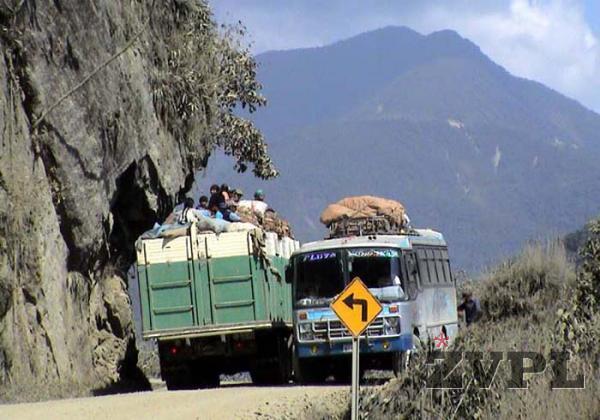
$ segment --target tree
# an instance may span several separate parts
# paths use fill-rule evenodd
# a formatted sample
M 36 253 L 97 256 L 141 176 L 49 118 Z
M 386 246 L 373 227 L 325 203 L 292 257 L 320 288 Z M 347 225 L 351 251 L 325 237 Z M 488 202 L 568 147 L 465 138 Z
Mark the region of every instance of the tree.
M 240 24 L 234 27 L 218 27 L 212 19 L 210 9 L 204 1 L 186 0 L 174 0 L 159 6 L 172 10 L 155 12 L 151 26 L 154 36 L 156 56 L 155 63 L 157 69 L 152 76 L 154 106 L 161 120 L 174 137 L 184 140 L 190 160 L 189 164 L 195 169 L 200 166 L 208 151 L 218 147 L 236 159 L 235 169 L 243 173 L 250 163 L 254 165 L 253 172 L 258 177 L 267 179 L 279 175 L 268 155 L 267 146 L 261 132 L 248 120 L 237 115 L 235 111 L 240 107 L 252 113 L 259 107 L 266 105 L 266 100 L 260 93 L 261 85 L 256 79 L 256 63 L 248 48 L 241 45 L 246 29 Z

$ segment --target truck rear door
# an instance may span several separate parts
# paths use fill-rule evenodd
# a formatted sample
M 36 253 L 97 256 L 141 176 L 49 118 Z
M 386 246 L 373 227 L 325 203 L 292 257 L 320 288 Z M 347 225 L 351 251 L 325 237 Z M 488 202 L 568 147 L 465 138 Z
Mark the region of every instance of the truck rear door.
M 206 285 L 202 292 L 208 298 L 203 301 L 210 302 L 210 311 L 203 311 L 205 317 L 210 316 L 209 322 L 213 324 L 237 324 L 259 320 L 263 311 L 265 287 L 264 270 L 257 269 L 255 259 L 251 251 L 251 243 L 247 232 L 205 236 L 206 258 L 201 260 L 200 275 L 202 279 L 200 283 Z
M 190 236 L 183 236 L 172 239 L 163 238 L 144 240 L 138 258 L 138 271 L 142 312 L 143 332 L 186 328 L 197 325 L 197 317 L 194 309 L 196 305 L 194 268 L 193 263 L 192 243 Z

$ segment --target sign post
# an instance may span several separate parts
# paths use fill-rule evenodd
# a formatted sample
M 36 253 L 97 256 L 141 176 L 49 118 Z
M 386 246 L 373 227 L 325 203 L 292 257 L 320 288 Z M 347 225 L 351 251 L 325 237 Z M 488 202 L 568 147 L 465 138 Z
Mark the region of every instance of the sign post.
M 352 372 L 351 395 L 351 420 L 358 420 L 358 415 L 359 389 L 360 372 L 359 349 L 360 337 L 352 337 Z
M 358 416 L 359 388 L 360 370 L 359 358 L 360 352 L 360 336 L 379 314 L 382 310 L 382 306 L 358 277 L 355 277 L 334 300 L 331 304 L 331 308 L 353 336 L 352 341 L 352 358 L 351 419 L 356 420 Z

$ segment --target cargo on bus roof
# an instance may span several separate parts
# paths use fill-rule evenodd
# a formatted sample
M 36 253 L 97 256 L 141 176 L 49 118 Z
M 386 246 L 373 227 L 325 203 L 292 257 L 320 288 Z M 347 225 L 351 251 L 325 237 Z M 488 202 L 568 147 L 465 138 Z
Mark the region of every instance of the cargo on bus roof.
M 359 236 L 371 234 L 396 234 L 405 233 L 410 230 L 410 220 L 403 205 L 399 201 L 373 196 L 354 196 L 344 198 L 335 203 L 328 205 L 321 214 L 320 219 L 329 229 L 330 233 L 329 237 Z

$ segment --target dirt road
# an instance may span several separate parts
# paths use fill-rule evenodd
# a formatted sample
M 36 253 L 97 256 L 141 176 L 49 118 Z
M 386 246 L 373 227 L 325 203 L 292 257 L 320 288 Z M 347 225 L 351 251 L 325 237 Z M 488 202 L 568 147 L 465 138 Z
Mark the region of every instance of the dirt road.
M 43 419 L 48 420 L 61 419 L 107 419 L 111 420 L 126 419 L 220 419 L 283 419 L 298 418 L 309 419 L 327 417 L 339 418 L 347 400 L 349 392 L 349 386 L 305 386 L 258 387 L 248 384 L 235 384 L 207 390 L 167 392 L 164 388 L 152 392 L 148 392 L 75 399 L 70 399 L 12 405 L 0 405 L 0 419 Z

